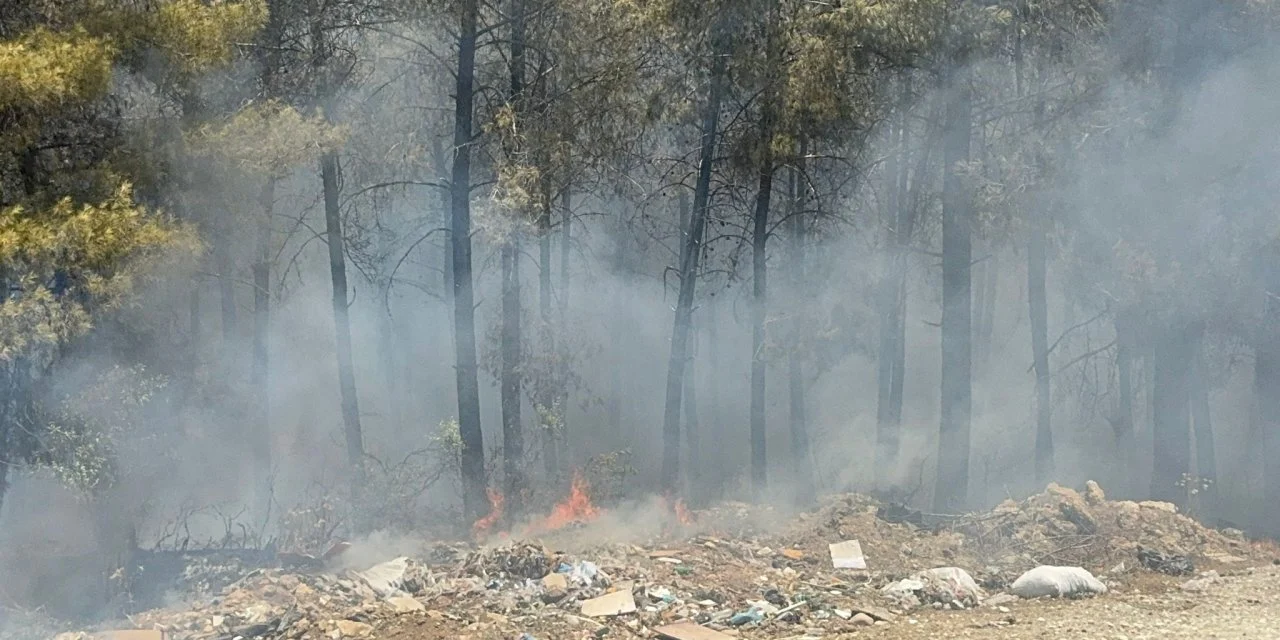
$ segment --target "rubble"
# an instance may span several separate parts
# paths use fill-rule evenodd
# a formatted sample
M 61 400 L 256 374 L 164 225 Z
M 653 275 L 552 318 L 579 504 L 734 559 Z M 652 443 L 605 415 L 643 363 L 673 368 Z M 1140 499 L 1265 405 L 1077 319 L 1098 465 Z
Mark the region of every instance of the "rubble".
M 1137 553 L 1139 562 L 1148 569 L 1169 575 L 1178 576 L 1190 575 L 1195 571 L 1194 566 L 1190 558 L 1185 555 L 1172 554 L 1145 547 L 1139 547 Z
M 1222 535 L 1162 506 L 1107 501 L 1100 487 L 1090 484 L 1083 494 L 1055 485 L 1020 502 L 1007 501 L 989 512 L 957 516 L 886 517 L 893 513 L 863 496 L 837 496 L 785 527 L 763 530 L 758 523 L 780 519 L 766 509 L 728 503 L 698 513 L 698 535 L 666 533 L 645 542 L 580 544 L 570 552 L 549 549 L 543 541 L 511 541 L 501 545 L 440 544 L 421 557 L 400 557 L 357 571 L 332 571 L 318 565 L 242 568 L 240 574 L 213 593 L 196 583 L 186 595 L 187 606 L 155 609 L 132 616 L 128 626 L 165 632 L 167 640 L 222 640 L 239 636 L 261 640 L 317 640 L 397 636 L 388 630 L 414 628 L 413 638 L 543 638 L 662 637 L 671 640 L 719 640 L 739 634 L 751 638 L 840 637 L 867 626 L 909 624 L 917 618 L 901 615 L 923 607 L 959 612 L 982 605 L 1001 614 L 1021 597 L 1107 591 L 1091 572 L 1126 566 L 1150 571 L 1154 559 L 1182 557 L 1216 563 L 1257 561 L 1250 542 Z M 1210 573 L 1183 584 L 1184 591 L 1195 592 L 1217 580 Z

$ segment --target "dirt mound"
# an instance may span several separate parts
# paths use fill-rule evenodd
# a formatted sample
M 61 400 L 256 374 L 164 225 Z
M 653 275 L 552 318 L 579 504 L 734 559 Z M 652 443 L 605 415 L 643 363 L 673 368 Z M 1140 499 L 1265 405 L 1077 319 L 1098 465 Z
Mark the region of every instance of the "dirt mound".
M 1121 563 L 1138 563 L 1138 549 L 1151 548 L 1165 554 L 1184 556 L 1206 564 L 1242 562 L 1256 554 L 1242 536 L 1231 536 L 1207 527 L 1178 512 L 1172 503 L 1109 501 L 1096 483 L 1089 482 L 1084 494 L 1052 483 L 1044 492 L 1018 502 L 1008 500 L 990 511 L 957 521 L 953 527 L 968 539 L 982 563 L 1019 569 L 1041 564 L 1071 565 L 1106 571 Z

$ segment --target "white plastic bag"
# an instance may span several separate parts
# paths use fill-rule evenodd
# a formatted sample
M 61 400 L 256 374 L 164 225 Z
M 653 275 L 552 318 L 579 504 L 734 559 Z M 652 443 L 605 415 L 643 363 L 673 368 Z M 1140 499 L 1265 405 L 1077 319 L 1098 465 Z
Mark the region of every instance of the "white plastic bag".
M 1026 572 L 1013 583 L 1010 592 L 1022 598 L 1036 598 L 1048 596 L 1061 597 L 1069 597 L 1086 595 L 1105 594 L 1108 588 L 1088 571 L 1080 567 L 1045 566 L 1037 567 Z

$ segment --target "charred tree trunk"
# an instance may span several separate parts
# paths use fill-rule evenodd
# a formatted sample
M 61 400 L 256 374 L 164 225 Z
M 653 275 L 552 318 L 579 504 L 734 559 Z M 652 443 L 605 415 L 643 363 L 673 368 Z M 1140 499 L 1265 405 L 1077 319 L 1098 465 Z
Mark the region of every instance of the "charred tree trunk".
M 1187 327 L 1167 324 L 1157 333 L 1154 347 L 1153 378 L 1153 467 L 1150 490 L 1152 499 L 1171 503 L 1186 508 L 1188 493 L 1186 483 L 1190 478 L 1191 465 L 1190 383 L 1190 370 L 1193 366 L 1192 351 Z
M 1029 232 L 1027 258 L 1028 262 L 1028 300 L 1035 380 L 1036 410 L 1035 467 L 1037 487 L 1046 486 L 1053 476 L 1054 451 L 1051 424 L 1051 398 L 1048 343 L 1046 281 L 1047 263 L 1047 241 L 1043 211 L 1031 213 L 1037 218 L 1032 221 Z
M 790 173 L 788 188 L 789 203 L 788 224 L 788 248 L 793 299 L 791 335 L 793 341 L 788 359 L 792 477 L 795 483 L 796 499 L 801 504 L 811 504 L 816 495 L 807 423 L 806 400 L 803 360 L 799 349 L 803 325 L 798 315 L 805 296 L 805 244 L 807 231 L 805 213 L 807 187 L 805 183 L 805 157 L 808 151 L 806 142 L 802 139 L 796 163 Z
M 717 32 L 712 48 L 713 60 L 707 99 L 702 117 L 699 168 L 694 197 L 689 233 L 684 242 L 691 248 L 684 253 L 680 271 L 680 285 L 673 325 L 671 348 L 668 366 L 664 412 L 662 480 L 663 490 L 672 495 L 680 488 L 680 421 L 682 389 L 692 323 L 693 303 L 703 237 L 709 207 L 712 166 L 717 143 L 720 112 L 726 68 L 724 47 L 719 41 L 724 35 Z
M 970 427 L 972 406 L 971 383 L 972 296 L 971 279 L 971 206 L 957 167 L 969 158 L 971 130 L 971 90 L 966 72 L 954 72 L 949 82 L 943 146 L 944 161 L 942 259 L 942 327 L 941 418 L 937 475 L 933 507 L 940 513 L 967 508 L 969 473 Z
M 470 201 L 471 179 L 471 148 L 473 136 L 474 81 L 477 28 L 478 0 L 464 0 L 461 7 L 458 66 L 456 76 L 455 99 L 454 155 L 451 174 L 450 193 L 454 325 L 459 429 L 462 442 L 461 460 L 464 512 L 468 517 L 478 518 L 488 511 L 483 443 L 480 415 L 473 290 Z

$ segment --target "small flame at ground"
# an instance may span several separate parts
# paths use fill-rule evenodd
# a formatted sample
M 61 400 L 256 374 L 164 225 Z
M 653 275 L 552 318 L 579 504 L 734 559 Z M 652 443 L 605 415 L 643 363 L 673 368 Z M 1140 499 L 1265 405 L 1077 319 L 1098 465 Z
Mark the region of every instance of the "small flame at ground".
M 588 522 L 597 518 L 602 513 L 592 502 L 590 495 L 590 486 L 578 471 L 574 471 L 569 496 L 555 506 L 550 514 L 542 520 L 536 521 L 529 526 L 525 533 L 540 533 L 557 530 L 571 524 Z
M 679 523 L 686 526 L 694 524 L 695 520 L 692 513 L 687 507 L 682 498 L 677 498 L 674 503 L 673 507 L 675 515 Z
M 473 535 L 478 538 L 484 536 L 496 524 L 501 520 L 504 514 L 504 504 L 505 500 L 503 494 L 495 489 L 490 488 L 487 491 L 491 509 L 490 513 L 486 516 L 476 521 L 473 525 Z
M 603 512 L 591 502 L 589 482 L 576 470 L 572 480 L 569 495 L 562 501 L 554 506 L 550 514 L 527 524 L 519 534 L 523 536 L 551 532 L 573 524 L 578 524 L 595 520 Z M 491 513 L 473 524 L 473 534 L 477 539 L 487 537 L 504 516 L 504 496 L 495 489 L 489 489 L 488 494 L 491 507 Z

